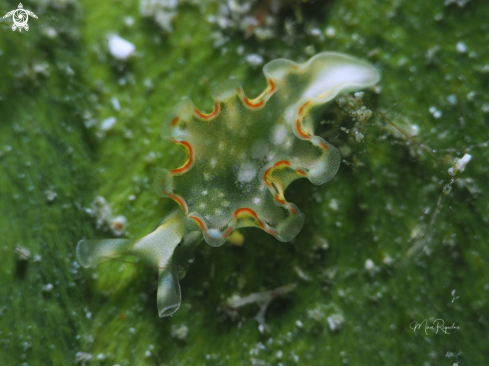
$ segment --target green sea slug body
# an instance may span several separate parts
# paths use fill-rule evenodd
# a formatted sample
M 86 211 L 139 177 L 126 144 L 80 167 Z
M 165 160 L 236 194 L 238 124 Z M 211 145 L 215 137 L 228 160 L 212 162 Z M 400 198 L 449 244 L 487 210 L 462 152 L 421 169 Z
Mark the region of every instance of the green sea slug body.
M 106 259 L 130 254 L 138 256 L 147 263 L 159 268 L 159 280 L 157 300 L 160 317 L 170 315 L 180 307 L 181 295 L 178 280 L 180 257 L 203 239 L 211 246 L 221 246 L 234 229 L 257 226 L 282 241 L 291 241 L 303 227 L 304 216 L 297 206 L 285 200 L 284 193 L 291 182 L 300 178 L 307 178 L 317 186 L 333 178 L 339 168 L 340 154 L 336 148 L 320 137 L 314 135 L 314 123 L 321 115 L 326 104 L 339 94 L 373 86 L 379 81 L 379 74 L 371 65 L 346 55 L 326 52 L 316 55 L 302 65 L 283 59 L 275 60 L 265 65 L 264 72 L 269 87 L 258 97 L 252 100 L 246 97 L 240 84 L 232 79 L 224 82 L 212 91 L 215 108 L 209 115 L 198 111 L 190 100 L 185 99 L 173 109 L 163 123 L 162 137 L 182 146 L 187 153 L 188 159 L 182 167 L 172 170 L 162 169 L 156 176 L 154 185 L 158 195 L 176 200 L 180 208 L 166 217 L 155 231 L 141 239 L 82 240 L 77 247 L 77 255 L 82 265 L 88 267 Z

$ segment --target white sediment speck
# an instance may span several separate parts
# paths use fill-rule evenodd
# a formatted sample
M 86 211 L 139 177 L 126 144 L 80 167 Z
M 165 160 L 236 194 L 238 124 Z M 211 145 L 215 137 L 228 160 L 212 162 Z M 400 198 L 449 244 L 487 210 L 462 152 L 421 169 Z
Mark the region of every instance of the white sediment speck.
M 330 38 L 334 38 L 336 34 L 336 31 L 334 27 L 330 26 L 326 28 L 325 32 L 326 36 Z
M 49 202 L 53 202 L 57 197 L 57 193 L 51 190 L 47 190 L 43 193 L 45 193 L 46 199 Z
M 471 159 L 473 157 L 469 154 L 464 154 L 462 158 L 456 160 L 453 166 L 448 169 L 448 173 L 452 176 L 454 176 L 464 171 L 466 166 Z
M 466 44 L 463 42 L 461 41 L 456 44 L 456 48 L 457 52 L 462 53 L 468 52 L 466 51 L 468 50 Z
M 178 325 L 172 325 L 171 332 L 171 336 L 177 339 L 181 340 L 185 340 L 188 334 L 188 328 L 185 324 L 182 324 Z
M 434 118 L 438 119 L 442 117 L 442 112 L 439 110 L 434 106 L 433 106 L 429 108 L 429 112 L 433 115 Z
M 337 211 L 339 207 L 338 202 L 335 198 L 331 199 L 329 204 L 329 208 L 335 211 Z
M 456 105 L 457 103 L 457 99 L 456 95 L 452 94 L 447 96 L 447 100 L 450 105 Z
M 264 61 L 263 57 L 257 54 L 250 54 L 245 57 L 245 58 L 248 63 L 250 65 L 255 67 L 261 65 Z
M 120 105 L 119 101 L 117 97 L 112 97 L 111 99 L 111 103 L 115 111 L 120 111 L 121 108 Z
M 366 270 L 370 272 L 373 272 L 375 269 L 376 268 L 374 263 L 373 260 L 369 259 L 368 258 L 365 262 L 365 266 L 364 264 Z
M 100 126 L 101 130 L 106 131 L 112 129 L 116 122 L 117 121 L 115 117 L 113 116 L 112 116 L 102 121 Z
M 341 330 L 343 326 L 344 321 L 344 317 L 340 314 L 339 313 L 335 313 L 330 316 L 327 317 L 327 322 L 329 326 L 329 327 L 332 332 Z
M 135 45 L 130 42 L 116 35 L 111 35 L 109 38 L 109 51 L 113 57 L 119 60 L 125 60 L 135 52 Z
M 51 284 L 47 284 L 45 285 L 41 288 L 42 292 L 49 292 L 53 289 L 53 285 Z

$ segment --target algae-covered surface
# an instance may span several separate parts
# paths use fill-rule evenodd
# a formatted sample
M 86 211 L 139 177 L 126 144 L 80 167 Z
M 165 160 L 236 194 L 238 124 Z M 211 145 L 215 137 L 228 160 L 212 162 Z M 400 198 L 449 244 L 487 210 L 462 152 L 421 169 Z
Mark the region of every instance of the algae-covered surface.
M 22 4 L 40 19 L 29 18 L 29 32 L 12 31 L 10 18 L 0 23 L 0 215 L 0 365 L 484 365 L 489 363 L 489 276 L 489 201 L 487 192 L 489 151 L 489 3 L 482 1 L 383 1 L 349 0 L 293 2 L 254 1 L 248 11 L 237 1 L 156 1 L 164 7 L 148 10 L 137 1 L 47 0 Z M 242 237 L 215 249 L 201 243 L 182 281 L 182 307 L 171 317 L 159 318 L 156 307 L 157 271 L 129 257 L 86 269 L 78 264 L 74 249 L 81 238 L 114 238 L 110 218 L 125 215 L 127 229 L 122 237 L 141 237 L 150 232 L 177 203 L 157 196 L 151 182 L 159 167 L 176 168 L 186 159 L 180 147 L 161 141 L 158 130 L 166 113 L 186 95 L 203 111 L 212 111 L 211 87 L 221 80 L 240 79 L 248 96 L 257 96 L 267 85 L 261 70 L 262 64 L 281 56 L 301 63 L 321 51 L 340 51 L 371 62 L 381 73 L 381 82 L 361 95 L 342 97 L 330 104 L 315 132 L 339 148 L 343 161 L 335 179 L 319 187 L 305 180 L 296 181 L 286 192 L 287 200 L 296 204 L 307 216 L 303 230 L 291 243 L 282 243 L 259 229 L 242 229 Z M 231 311 L 230 305 L 251 294 L 272 290 L 294 284 L 268 304 L 263 325 L 255 320 L 260 304 L 250 304 Z M 126 60 L 117 60 L 109 53 L 107 40 L 114 33 L 136 45 L 134 54 Z M 1 15 L 18 7 L 15 1 L 0 2 Z M 466 154 L 472 157 L 466 166 L 455 162 Z M 239 28 L 252 18 L 262 25 Z

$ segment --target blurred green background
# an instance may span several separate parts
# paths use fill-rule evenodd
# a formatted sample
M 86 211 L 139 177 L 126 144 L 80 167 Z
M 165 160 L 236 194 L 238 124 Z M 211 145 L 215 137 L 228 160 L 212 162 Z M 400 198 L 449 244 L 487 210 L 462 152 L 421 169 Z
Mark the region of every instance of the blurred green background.
M 29 32 L 12 32 L 10 17 L 0 23 L 0 332 L 0 365 L 489 365 L 489 244 L 489 201 L 486 189 L 489 176 L 489 2 L 482 0 L 462 0 L 200 1 L 178 0 L 142 1 L 44 0 L 22 4 L 40 18 L 29 18 Z M 212 248 L 201 244 L 182 284 L 183 305 L 173 317 L 158 319 L 156 307 L 156 270 L 113 260 L 90 269 L 80 268 L 74 254 L 79 239 L 114 237 L 106 222 L 98 223 L 87 211 L 97 196 L 103 197 L 115 215 L 127 217 L 126 237 L 140 237 L 149 232 L 176 203 L 157 197 L 152 188 L 152 179 L 158 167 L 178 167 L 185 158 L 182 150 L 159 140 L 159 127 L 166 112 L 184 96 L 190 97 L 201 110 L 213 110 L 209 89 L 217 82 L 232 77 L 241 81 L 248 96 L 256 96 L 266 87 L 261 65 L 280 56 L 301 62 L 322 50 L 344 52 L 373 63 L 383 75 L 379 86 L 366 91 L 362 103 L 374 113 L 368 123 L 357 123 L 351 97 L 331 104 L 316 132 L 340 148 L 344 159 L 336 178 L 319 188 L 302 179 L 291 186 L 286 196 L 306 214 L 305 227 L 292 243 L 281 243 L 258 229 L 243 230 L 244 244 Z M 231 320 L 220 310 L 227 298 L 273 289 L 295 283 L 296 289 L 271 301 L 265 316 L 268 328 L 260 330 L 254 318 L 259 308 L 254 304 L 239 309 L 239 318 Z M 113 33 L 135 44 L 135 52 L 128 60 L 116 60 L 109 52 L 107 39 Z M 409 328 L 413 321 L 432 323 L 436 318 L 460 328 L 448 332 Z M 453 179 L 446 171 L 467 152 L 472 158 L 465 170 Z M 17 1 L 0 2 L 1 15 L 17 7 Z

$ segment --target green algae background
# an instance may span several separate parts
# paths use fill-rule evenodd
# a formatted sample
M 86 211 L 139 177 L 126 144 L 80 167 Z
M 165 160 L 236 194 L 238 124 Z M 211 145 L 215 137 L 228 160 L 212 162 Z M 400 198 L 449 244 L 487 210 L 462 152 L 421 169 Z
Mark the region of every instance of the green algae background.
M 170 32 L 164 32 L 150 19 L 140 17 L 137 1 L 53 1 L 23 3 L 40 17 L 29 20 L 30 32 L 13 32 L 7 19 L 0 26 L 0 288 L 0 365 L 487 365 L 489 360 L 489 242 L 489 201 L 486 189 L 489 176 L 489 2 L 472 0 L 463 7 L 438 1 L 390 1 L 345 0 L 285 3 L 274 38 L 262 41 L 228 29 L 224 44 L 215 48 L 215 34 L 220 28 L 205 19 L 217 11 L 217 2 L 180 3 Z M 106 198 L 114 215 L 124 214 L 129 222 L 126 236 L 140 237 L 149 232 L 176 203 L 157 197 L 152 188 L 152 179 L 158 167 L 178 167 L 185 157 L 180 148 L 161 142 L 158 129 L 166 112 L 184 96 L 189 96 L 201 110 L 212 110 L 209 88 L 216 82 L 232 77 L 241 80 L 248 96 L 258 95 L 267 84 L 260 68 L 246 63 L 246 55 L 259 53 L 266 62 L 279 56 L 305 62 L 315 51 L 341 51 L 370 61 L 382 72 L 381 86 L 365 92 L 362 103 L 373 111 L 373 117 L 360 127 L 364 138 L 357 139 L 352 98 L 331 104 L 316 132 L 340 148 L 344 159 L 336 178 L 319 188 L 304 180 L 292 184 L 286 196 L 306 214 L 305 227 L 292 243 L 281 243 L 258 229 L 243 230 L 244 245 L 213 248 L 201 244 L 182 282 L 183 307 L 173 317 L 158 319 L 156 307 L 156 271 L 139 265 L 110 261 L 91 269 L 80 268 L 74 255 L 79 239 L 113 237 L 86 212 L 97 195 Z M 265 316 L 269 331 L 260 331 L 254 317 L 258 311 L 256 304 L 241 308 L 234 322 L 219 309 L 228 297 L 273 289 L 294 282 L 296 289 L 272 301 Z M 115 61 L 108 53 L 106 37 L 113 32 L 135 44 L 137 54 L 126 62 Z M 411 328 L 412 321 L 432 323 L 436 318 L 459 328 L 445 332 Z M 467 152 L 473 159 L 453 181 L 447 170 Z M 112 115 L 118 120 L 112 130 L 101 132 L 99 123 Z M 0 13 L 17 8 L 16 1 L 1 2 Z M 110 100 L 116 96 L 122 109 L 115 111 Z M 186 326 L 188 331 L 183 340 L 176 335 Z M 123 19 L 132 15 L 135 24 L 128 26 Z M 54 201 L 45 191 L 57 193 Z M 331 319 L 338 321 L 332 330 Z M 317 247 L 327 242 L 327 249 Z

